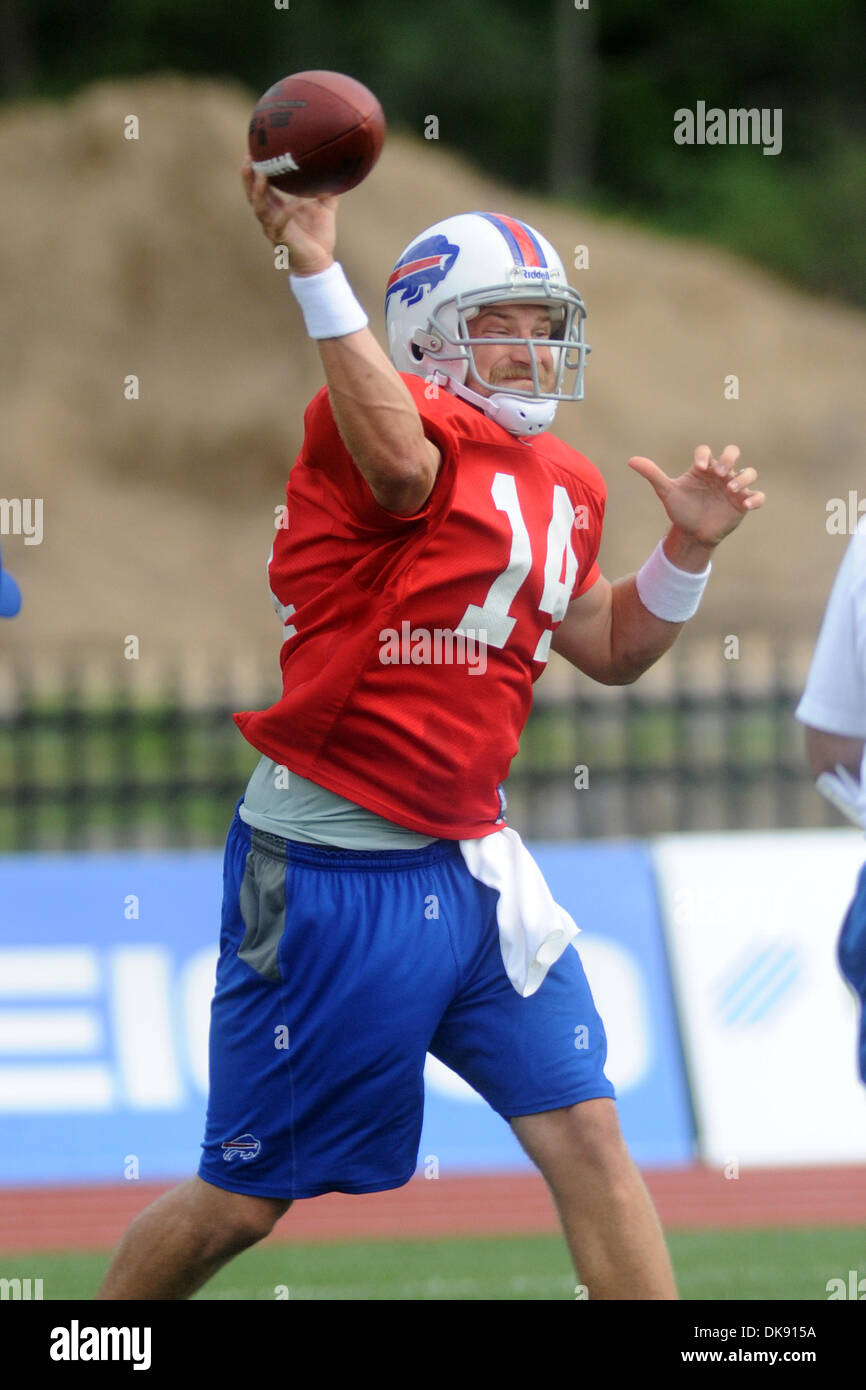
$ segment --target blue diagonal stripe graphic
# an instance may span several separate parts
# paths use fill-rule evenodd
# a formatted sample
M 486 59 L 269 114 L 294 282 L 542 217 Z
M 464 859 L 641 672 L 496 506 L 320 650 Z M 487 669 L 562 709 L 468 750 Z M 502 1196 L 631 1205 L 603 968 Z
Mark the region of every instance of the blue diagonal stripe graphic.
M 777 1000 L 796 980 L 799 976 L 799 968 L 794 962 L 788 971 L 782 977 L 770 994 L 749 1013 L 744 1021 L 751 1023 L 756 1022 L 766 1014 Z
M 719 1006 L 726 1023 L 730 1025 L 740 1020 L 754 1022 L 765 1013 L 796 977 L 799 971 L 796 961 L 796 951 L 791 947 L 784 949 L 779 946 L 773 946 L 760 952 L 755 958 L 723 992 Z
M 778 949 L 775 945 L 765 949 L 756 956 L 744 967 L 735 967 L 736 971 L 732 981 L 723 992 L 720 1002 L 721 1008 L 733 1001 L 733 997 L 745 987 L 751 978 L 774 953 Z

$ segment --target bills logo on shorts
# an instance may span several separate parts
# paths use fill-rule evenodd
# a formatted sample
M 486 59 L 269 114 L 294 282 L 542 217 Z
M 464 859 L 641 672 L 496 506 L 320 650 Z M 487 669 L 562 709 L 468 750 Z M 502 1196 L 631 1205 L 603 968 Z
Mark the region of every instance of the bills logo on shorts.
M 249 1161 L 256 1158 L 261 1151 L 262 1145 L 252 1134 L 246 1133 L 231 1141 L 224 1141 L 221 1146 L 223 1160 L 229 1162 L 238 1157 L 243 1161 Z
M 397 264 L 387 283 L 386 294 L 386 308 L 393 293 L 399 292 L 402 303 L 413 305 L 419 302 L 425 291 L 429 291 L 441 282 L 453 267 L 460 250 L 459 246 L 449 242 L 445 235 L 437 234 L 421 241 L 412 246 Z

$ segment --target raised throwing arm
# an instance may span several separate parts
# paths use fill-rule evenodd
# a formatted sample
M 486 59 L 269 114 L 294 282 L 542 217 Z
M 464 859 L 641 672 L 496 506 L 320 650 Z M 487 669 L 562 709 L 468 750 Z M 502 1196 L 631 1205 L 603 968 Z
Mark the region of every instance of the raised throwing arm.
M 337 325 L 337 336 L 317 337 L 335 421 L 347 449 L 380 506 L 399 515 L 412 515 L 424 505 L 433 487 L 441 460 L 440 451 L 425 435 L 417 408 L 403 381 L 367 326 L 343 333 Z M 288 246 L 292 273 L 299 281 L 322 274 L 335 265 L 337 197 L 299 198 L 280 194 L 270 186 L 263 174 L 254 175 L 248 155 L 241 169 L 246 194 L 270 242 Z M 338 305 L 354 301 L 338 268 L 327 291 Z M 299 298 L 305 297 L 303 283 L 298 286 Z M 358 305 L 355 321 L 365 316 Z

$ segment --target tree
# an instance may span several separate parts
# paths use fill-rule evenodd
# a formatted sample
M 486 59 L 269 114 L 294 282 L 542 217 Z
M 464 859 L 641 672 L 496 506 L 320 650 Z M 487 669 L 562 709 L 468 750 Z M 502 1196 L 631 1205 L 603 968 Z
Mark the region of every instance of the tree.
M 592 185 L 597 102 L 597 61 L 594 11 L 588 2 L 586 8 L 577 8 L 574 0 L 553 0 L 552 40 L 554 49 L 552 129 L 548 167 L 548 189 L 557 196 L 586 195 Z

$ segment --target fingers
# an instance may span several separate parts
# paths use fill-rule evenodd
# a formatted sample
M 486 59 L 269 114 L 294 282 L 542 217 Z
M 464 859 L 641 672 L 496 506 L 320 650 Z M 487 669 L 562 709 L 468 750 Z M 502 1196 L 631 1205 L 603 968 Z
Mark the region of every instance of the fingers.
M 281 194 L 273 188 L 265 174 L 254 169 L 252 158 L 248 154 L 241 167 L 241 177 L 249 201 L 267 239 L 275 245 L 279 236 L 283 235 L 287 223 L 290 219 L 296 205 L 304 201 L 299 198 Z
M 650 459 L 640 456 L 634 456 L 628 460 L 628 466 L 645 478 L 653 487 L 658 495 L 663 498 L 673 486 L 672 480 Z
M 740 510 L 754 510 L 763 505 L 766 500 L 765 494 L 760 491 L 753 491 L 751 486 L 757 479 L 757 470 L 751 466 L 734 472 L 736 463 L 740 457 L 740 449 L 735 445 L 727 445 L 717 461 L 710 461 L 713 472 L 721 478 L 727 478 L 726 490 L 732 502 L 740 504 Z
M 724 476 L 733 470 L 740 456 L 740 450 L 738 446 L 731 444 L 725 446 L 716 466 L 718 472 L 720 476 Z
M 725 477 L 731 472 L 740 456 L 740 450 L 738 446 L 731 444 L 725 446 L 718 460 L 713 459 L 710 446 L 704 444 L 697 447 L 694 452 L 694 464 L 697 469 L 703 472 L 710 471 L 721 477 Z
M 336 210 L 339 200 L 339 195 L 320 195 L 314 198 L 304 197 L 281 192 L 273 188 L 265 174 L 254 169 L 251 155 L 246 155 L 241 167 L 241 175 L 243 183 L 251 202 L 266 200 L 266 204 L 284 211 L 293 212 L 301 205 L 317 202 L 330 210 Z
M 747 468 L 740 471 L 729 481 L 727 485 L 729 492 L 736 493 L 748 488 L 757 478 L 757 471 L 753 468 Z
M 751 492 L 746 495 L 743 501 L 743 508 L 746 510 L 754 510 L 763 505 L 766 499 L 765 494 L 760 492 Z
M 253 169 L 253 161 L 250 155 L 246 155 L 241 168 L 241 177 L 249 202 L 254 203 L 255 196 L 260 196 L 267 183 L 265 176 Z
M 726 490 L 732 502 L 740 504 L 740 510 L 754 510 L 763 505 L 766 499 L 764 493 L 760 491 L 752 491 L 751 486 L 757 479 L 757 471 L 750 467 L 739 471 L 735 476 L 728 481 Z
M 262 192 L 267 181 L 264 176 L 254 170 L 251 155 L 246 155 L 241 167 L 241 178 L 248 199 L 255 209 L 256 202 L 261 200 Z
M 256 214 L 260 220 L 264 220 L 271 209 L 274 191 L 271 187 L 265 175 L 259 172 L 252 171 L 252 180 L 249 194 L 251 203 Z
M 270 184 L 267 178 L 261 171 L 257 171 L 250 167 L 249 174 L 248 193 L 254 209 L 259 216 L 271 206 L 280 204 L 279 196 Z
M 289 207 L 303 200 L 279 194 L 271 185 L 266 175 L 254 169 L 251 157 L 247 154 L 241 167 L 241 175 L 247 196 L 257 215 L 261 216 L 267 212 Z

